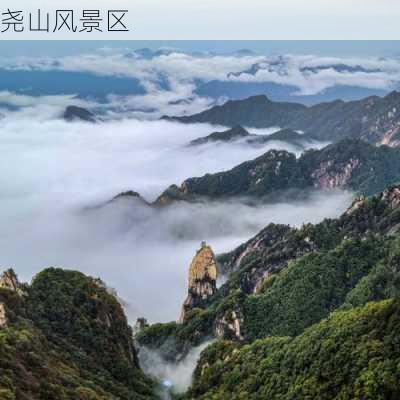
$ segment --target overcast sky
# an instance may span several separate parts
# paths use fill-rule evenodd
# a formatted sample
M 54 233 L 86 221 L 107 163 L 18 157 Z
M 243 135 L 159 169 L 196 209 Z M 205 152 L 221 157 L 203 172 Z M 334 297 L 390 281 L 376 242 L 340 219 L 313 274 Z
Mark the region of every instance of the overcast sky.
M 342 41 L 338 40 L 324 41 L 315 40 L 311 41 L 300 41 L 296 40 L 288 41 L 281 40 L 259 41 L 254 40 L 250 41 L 240 40 L 235 41 L 205 40 L 174 41 L 162 40 L 102 41 L 91 41 L 87 40 L 77 41 L 50 41 L 46 40 L 36 41 L 18 41 L 18 42 L 3 40 L 0 44 L 0 54 L 9 56 L 44 56 L 59 57 L 69 55 L 75 55 L 83 53 L 90 53 L 106 47 L 138 49 L 145 47 L 155 49 L 166 47 L 171 47 L 186 51 L 213 51 L 219 53 L 226 53 L 243 49 L 249 49 L 262 54 L 311 54 L 325 56 L 356 56 L 391 57 L 400 55 L 400 47 L 398 41 Z
M 61 1 L 39 0 L 33 4 L 30 0 L 20 0 L 13 3 L 13 7 L 28 11 L 39 8 L 50 11 L 56 8 L 77 10 L 98 8 L 103 10 L 112 9 L 129 9 L 129 19 L 130 33 L 90 35 L 91 38 L 120 39 L 272 39 L 400 39 L 398 24 L 400 13 L 400 2 L 396 0 L 217 0 L 203 0 L 199 1 L 181 0 L 138 0 L 134 2 L 127 0 L 112 1 L 108 0 L 98 0 L 95 4 L 89 0 L 65 0 Z M 13 37 L 32 38 L 32 33 L 26 32 Z M 50 34 L 50 38 L 67 38 L 62 34 L 58 35 Z M 74 37 L 86 38 L 83 33 Z M 7 38 L 12 36 L 7 34 Z

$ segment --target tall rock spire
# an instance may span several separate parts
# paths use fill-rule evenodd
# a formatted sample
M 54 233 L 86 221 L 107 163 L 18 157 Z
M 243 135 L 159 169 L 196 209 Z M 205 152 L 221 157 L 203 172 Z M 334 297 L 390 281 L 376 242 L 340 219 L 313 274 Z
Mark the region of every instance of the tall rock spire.
M 197 252 L 191 263 L 189 271 L 188 295 L 183 305 L 180 318 L 180 322 L 184 321 L 189 310 L 198 306 L 202 302 L 214 294 L 217 290 L 216 282 L 217 278 L 217 266 L 214 254 L 210 246 L 207 245 L 206 242 L 202 242 L 201 247 Z

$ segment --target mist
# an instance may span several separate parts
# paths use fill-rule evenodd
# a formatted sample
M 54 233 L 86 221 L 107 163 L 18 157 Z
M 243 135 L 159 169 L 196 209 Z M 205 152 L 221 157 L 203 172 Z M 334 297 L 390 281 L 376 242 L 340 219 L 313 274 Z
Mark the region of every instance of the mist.
M 164 395 L 163 399 L 167 400 L 171 398 L 168 393 L 169 388 L 171 388 L 177 393 L 181 393 L 187 390 L 191 383 L 194 370 L 201 353 L 213 341 L 208 341 L 196 347 L 193 347 L 183 359 L 176 363 L 172 362 L 167 362 L 156 352 L 144 347 L 140 347 L 139 352 L 139 358 L 141 367 L 145 373 L 153 377 L 163 384 L 165 391 L 160 395 Z
M 22 281 L 30 281 L 33 275 L 46 267 L 55 266 L 78 270 L 100 278 L 113 288 L 124 301 L 126 311 L 131 322 L 139 316 L 146 317 L 150 322 L 176 320 L 186 294 L 188 268 L 191 260 L 202 239 L 208 241 L 216 253 L 228 251 L 248 239 L 270 222 L 299 225 L 305 222 L 317 222 L 324 218 L 338 216 L 349 204 L 353 195 L 341 191 L 315 194 L 306 201 L 265 205 L 246 205 L 239 201 L 207 204 L 178 204 L 160 210 L 148 206 L 138 199 L 124 198 L 108 203 L 118 193 L 128 190 L 138 191 L 147 201 L 153 201 L 165 188 L 174 183 L 180 184 L 186 178 L 228 169 L 244 161 L 257 157 L 272 148 L 279 148 L 298 153 L 298 149 L 282 142 L 269 143 L 263 147 L 253 147 L 242 143 L 214 144 L 196 147 L 186 146 L 191 140 L 225 128 L 205 124 L 185 125 L 163 121 L 144 121 L 125 119 L 96 124 L 68 123 L 58 118 L 64 103 L 47 101 L 12 112 L 6 110 L 1 120 L 0 143 L 0 269 L 14 267 Z

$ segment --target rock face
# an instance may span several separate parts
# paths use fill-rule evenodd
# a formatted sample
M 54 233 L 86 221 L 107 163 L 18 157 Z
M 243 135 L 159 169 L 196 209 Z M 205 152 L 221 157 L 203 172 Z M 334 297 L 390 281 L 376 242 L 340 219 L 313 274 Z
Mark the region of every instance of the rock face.
M 222 318 L 218 318 L 215 322 L 214 331 L 215 336 L 219 338 L 243 340 L 242 327 L 244 320 L 243 314 L 241 310 L 233 310 L 226 313 Z
M 8 327 L 7 326 L 7 320 L 5 307 L 3 303 L 0 303 L 0 329 Z
M 394 186 L 387 189 L 383 192 L 381 196 L 381 200 L 386 204 L 393 210 L 399 207 L 400 203 L 400 187 L 398 186 Z
M 9 269 L 5 271 L 4 271 L 2 275 L 0 277 L 0 288 L 8 289 L 16 292 L 20 294 L 22 294 L 23 290 L 22 292 L 21 286 L 15 273 L 13 269 Z
M 325 162 L 321 163 L 319 167 L 311 175 L 314 183 L 314 187 L 317 188 L 330 189 L 340 187 L 345 187 L 351 180 L 354 170 L 359 166 L 360 160 L 351 158 L 348 162 L 341 165 L 339 167 L 335 166 L 332 160 Z M 332 171 L 335 167 L 336 171 Z
M 183 322 L 185 319 L 188 311 L 198 306 L 202 302 L 214 294 L 217 290 L 216 283 L 218 271 L 214 254 L 210 246 L 209 246 L 203 241 L 201 247 L 197 252 L 191 263 L 189 272 L 188 295 L 183 305 L 179 322 Z

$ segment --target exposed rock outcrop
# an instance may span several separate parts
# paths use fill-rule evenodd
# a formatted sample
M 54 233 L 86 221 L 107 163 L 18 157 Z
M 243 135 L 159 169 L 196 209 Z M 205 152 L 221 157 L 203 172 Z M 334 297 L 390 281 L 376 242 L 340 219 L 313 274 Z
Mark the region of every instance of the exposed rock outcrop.
M 215 322 L 214 331 L 215 336 L 219 338 L 243 340 L 242 330 L 242 326 L 244 321 L 244 317 L 241 310 L 234 310 L 226 313 L 222 318 L 218 318 Z
M 351 180 L 354 171 L 358 166 L 360 162 L 357 158 L 351 158 L 347 163 L 338 166 L 331 160 L 321 163 L 319 167 L 311 174 L 314 184 L 315 188 L 331 189 L 341 187 L 345 187 Z
M 3 303 L 0 303 L 0 329 L 8 327 L 7 326 L 8 321 L 7 320 L 5 307 Z
M 180 322 L 184 322 L 188 311 L 196 307 L 205 300 L 211 296 L 214 295 L 217 290 L 216 284 L 218 272 L 215 256 L 210 246 L 209 246 L 203 241 L 201 247 L 197 252 L 191 263 L 189 272 L 188 295 L 183 305 L 180 318 Z
M 0 277 L 0 288 L 8 289 L 16 292 L 19 294 L 23 294 L 23 290 L 21 285 L 18 280 L 17 276 L 14 271 L 13 269 L 9 269 L 5 271 L 4 271 Z

